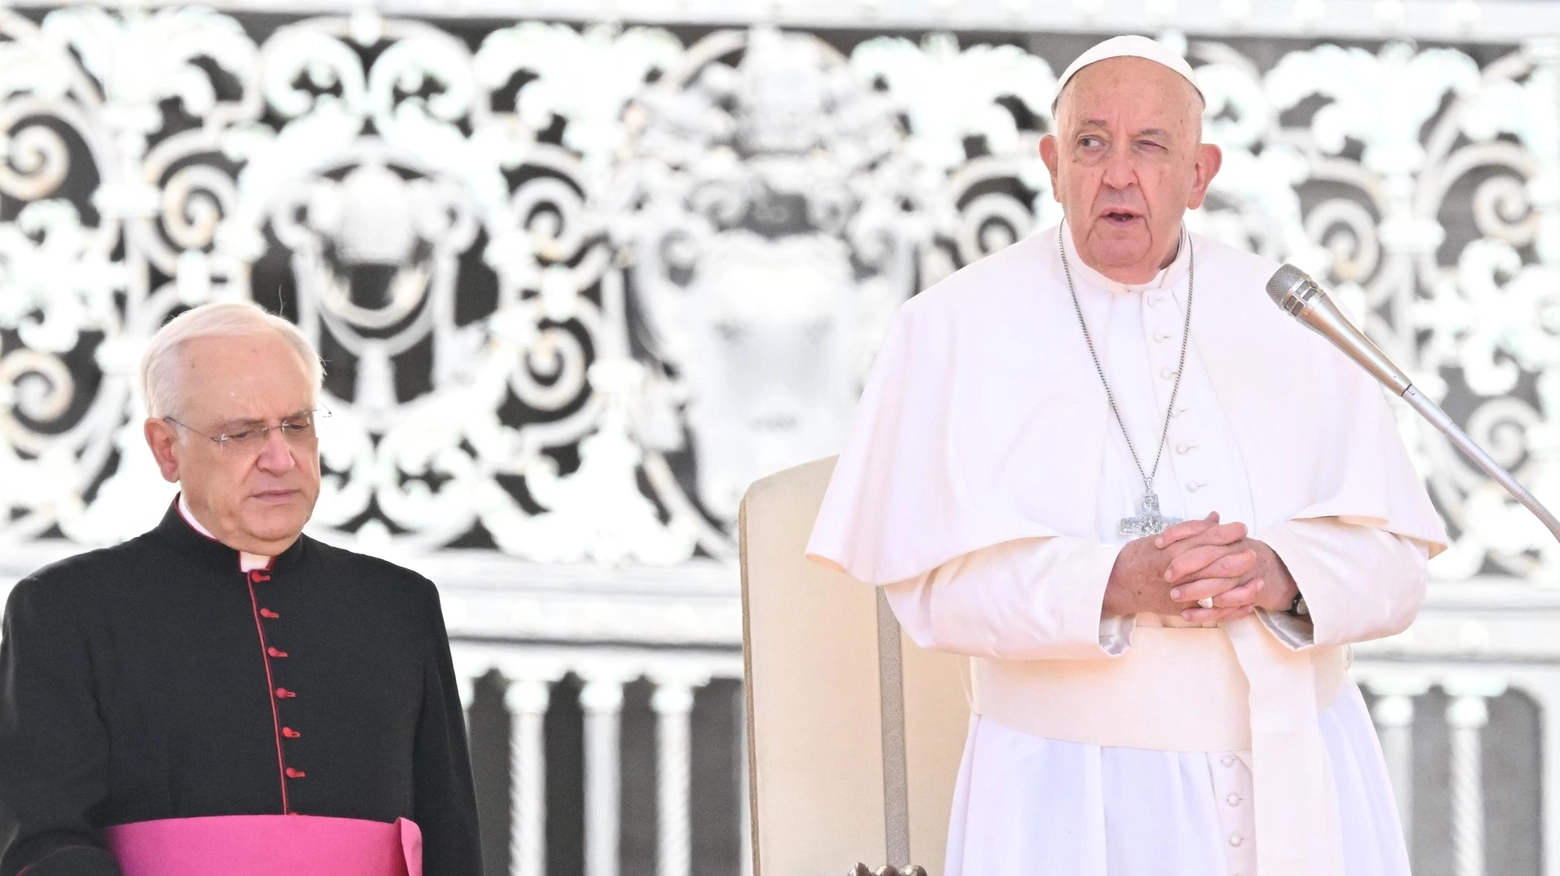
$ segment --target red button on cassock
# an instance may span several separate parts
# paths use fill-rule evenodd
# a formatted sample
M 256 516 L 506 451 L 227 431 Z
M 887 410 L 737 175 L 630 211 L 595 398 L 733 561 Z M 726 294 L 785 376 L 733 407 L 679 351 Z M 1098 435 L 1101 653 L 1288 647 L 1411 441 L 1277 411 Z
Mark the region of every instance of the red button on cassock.
M 279 618 L 279 614 L 267 608 L 261 608 L 260 613 L 261 617 L 271 619 Z
M 306 772 L 289 767 L 285 771 L 286 776 L 291 779 L 296 779 L 306 777 Z
M 285 738 L 294 739 L 299 738 L 301 734 L 289 727 L 282 727 L 282 734 Z
M 296 693 L 287 689 L 282 687 L 275 688 L 275 694 L 278 699 L 293 698 L 297 697 Z
M 273 658 L 285 658 L 288 656 L 287 652 L 278 649 L 274 647 L 267 647 L 267 654 Z

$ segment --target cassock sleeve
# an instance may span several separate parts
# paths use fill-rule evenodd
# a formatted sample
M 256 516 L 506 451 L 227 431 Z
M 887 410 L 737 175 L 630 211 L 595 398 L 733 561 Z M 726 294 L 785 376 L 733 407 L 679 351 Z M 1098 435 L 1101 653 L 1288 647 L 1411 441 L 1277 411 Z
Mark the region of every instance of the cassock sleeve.
M 429 583 L 426 609 L 428 649 L 424 670 L 422 708 L 416 732 L 413 755 L 414 817 L 423 834 L 424 876 L 479 876 L 483 871 L 474 789 L 466 736 L 465 721 L 437 590 Z
M 885 594 L 907 635 L 920 647 L 981 657 L 1017 660 L 1104 658 L 1124 654 L 1130 645 L 1131 619 L 1101 619 L 1104 590 L 1121 546 L 1070 537 L 1014 540 L 965 554 L 923 575 L 885 587 Z M 1258 610 L 1264 625 L 1280 642 L 1295 650 L 1363 641 L 1399 633 L 1410 625 L 1426 593 L 1428 548 L 1425 544 L 1384 530 L 1326 518 L 1290 521 L 1268 530 L 1262 537 L 1286 564 L 1308 603 L 1310 620 Z
M 964 554 L 918 577 L 886 586 L 884 593 L 906 633 L 920 647 L 980 657 L 1017 660 L 1106 658 L 1126 652 L 1127 640 L 1115 619 L 1101 621 L 1105 588 L 1121 546 L 1072 537 L 1012 540 Z
M 1429 545 L 1379 528 L 1342 522 L 1334 517 L 1285 521 L 1259 536 L 1283 561 L 1305 599 L 1311 622 L 1262 611 L 1263 624 L 1286 646 L 1297 650 L 1313 646 L 1344 645 L 1400 633 L 1411 624 L 1426 594 Z
M 66 583 L 29 579 L 15 586 L 6 606 L 0 654 L 0 876 L 109 876 L 120 876 L 119 867 L 92 824 L 92 813 L 107 797 L 108 741 L 93 692 L 87 641 L 70 606 Z

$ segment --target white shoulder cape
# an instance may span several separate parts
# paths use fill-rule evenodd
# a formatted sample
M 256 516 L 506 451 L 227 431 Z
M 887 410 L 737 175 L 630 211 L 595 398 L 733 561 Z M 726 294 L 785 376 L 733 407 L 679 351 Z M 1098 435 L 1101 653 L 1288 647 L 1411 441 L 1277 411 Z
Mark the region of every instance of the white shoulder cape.
M 1058 227 L 1048 228 L 967 267 L 902 305 L 873 368 L 806 550 L 809 557 L 873 585 L 917 577 L 962 554 L 1017 538 L 1063 536 L 1094 538 L 1095 507 L 1110 414 L 1071 303 L 1057 250 Z M 1335 348 L 1278 309 L 1263 290 L 1279 263 L 1194 235 L 1196 288 L 1191 334 L 1232 427 L 1250 483 L 1256 519 L 1247 522 L 1256 538 L 1266 528 L 1291 519 L 1331 517 L 1384 529 L 1426 544 L 1432 556 L 1446 547 L 1445 530 L 1411 464 L 1378 384 Z

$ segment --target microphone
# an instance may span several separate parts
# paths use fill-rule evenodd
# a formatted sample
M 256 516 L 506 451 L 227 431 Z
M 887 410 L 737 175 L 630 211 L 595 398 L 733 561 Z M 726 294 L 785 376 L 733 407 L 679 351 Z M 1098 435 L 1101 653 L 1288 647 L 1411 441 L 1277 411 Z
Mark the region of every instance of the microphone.
M 1347 319 L 1328 294 L 1307 274 L 1290 264 L 1283 264 L 1266 285 L 1267 294 L 1282 309 L 1327 339 L 1399 396 L 1413 386 L 1406 374 L 1391 362 L 1383 352 Z
M 1422 415 L 1472 461 L 1540 519 L 1555 537 L 1560 541 L 1560 521 L 1512 476 L 1480 447 L 1443 411 L 1416 388 L 1407 375 L 1347 319 L 1328 294 L 1309 275 L 1292 265 L 1284 263 L 1266 283 L 1267 295 L 1283 310 L 1307 327 L 1324 337 Z

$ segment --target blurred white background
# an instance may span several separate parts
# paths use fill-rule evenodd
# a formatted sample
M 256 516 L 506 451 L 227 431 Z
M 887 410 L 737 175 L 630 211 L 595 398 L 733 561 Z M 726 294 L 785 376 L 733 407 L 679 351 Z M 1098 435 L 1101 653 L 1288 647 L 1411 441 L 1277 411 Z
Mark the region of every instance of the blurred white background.
M 1187 219 L 1197 230 L 1301 266 L 1328 284 L 1381 346 L 1541 499 L 1560 505 L 1560 2 L 1505 0 L 416 0 L 0 7 L 0 594 L 44 561 L 151 527 L 171 495 L 142 447 L 135 365 L 149 335 L 174 312 L 209 299 L 251 298 L 300 322 L 327 358 L 326 482 L 312 530 L 319 537 L 410 564 L 439 582 L 468 703 L 490 874 L 733 876 L 745 870 L 739 585 L 732 531 L 740 498 L 752 479 L 838 450 L 863 375 L 894 307 L 939 278 L 1059 218 L 1035 144 L 1048 129 L 1055 73 L 1106 34 L 1146 32 L 1187 55 L 1209 100 L 1205 135 L 1226 151 L 1209 205 Z M 1401 429 L 1454 536 L 1419 623 L 1405 635 L 1359 648 L 1353 670 L 1370 695 L 1421 875 L 1560 874 L 1560 553 L 1541 526 L 1403 410 Z

